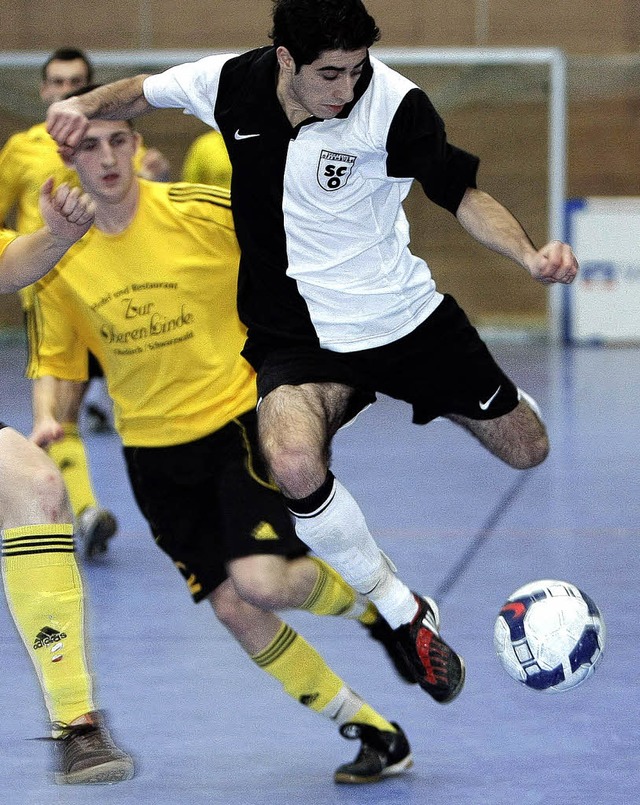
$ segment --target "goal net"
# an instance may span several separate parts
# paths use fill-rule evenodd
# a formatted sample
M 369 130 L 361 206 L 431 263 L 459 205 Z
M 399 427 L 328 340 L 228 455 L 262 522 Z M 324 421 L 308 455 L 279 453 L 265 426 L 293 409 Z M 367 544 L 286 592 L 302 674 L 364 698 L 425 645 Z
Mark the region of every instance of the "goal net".
M 566 175 L 566 71 L 564 54 L 554 49 L 416 49 L 375 47 L 371 52 L 424 88 L 445 121 L 451 142 L 480 156 L 479 186 L 503 202 L 523 224 L 535 242 L 540 244 L 552 237 L 562 237 Z M 555 293 L 532 281 L 511 262 L 477 245 L 459 226 L 453 217 L 429 202 L 417 185 L 407 199 L 406 208 L 412 227 L 412 249 L 428 261 L 441 290 L 454 294 L 476 325 L 485 331 L 551 334 L 555 338 L 560 331 L 559 306 Z M 41 68 L 49 52 L 0 52 L 0 140 L 43 119 L 45 111 L 38 94 Z M 148 145 L 160 148 L 172 162 L 172 179 L 180 179 L 181 164 L 190 142 L 207 128 L 200 122 L 173 110 L 163 110 L 139 119 L 137 126 Z M 134 74 L 158 72 L 180 62 L 192 61 L 215 51 L 89 51 L 98 82 L 103 83 Z M 7 319 L 0 308 L 0 324 Z

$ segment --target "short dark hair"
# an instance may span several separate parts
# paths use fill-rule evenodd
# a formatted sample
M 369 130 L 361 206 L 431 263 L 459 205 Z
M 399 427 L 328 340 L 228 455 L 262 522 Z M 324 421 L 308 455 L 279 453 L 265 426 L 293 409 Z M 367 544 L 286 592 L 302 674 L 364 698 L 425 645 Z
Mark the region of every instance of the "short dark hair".
M 90 83 L 93 79 L 93 66 L 88 56 L 81 50 L 74 48 L 59 48 L 51 54 L 42 67 L 42 80 L 45 81 L 47 77 L 47 70 L 52 61 L 73 61 L 79 59 L 85 63 L 87 70 L 87 82 Z
M 284 46 L 290 52 L 298 71 L 302 65 L 313 63 L 323 51 L 331 50 L 354 51 L 364 47 L 368 48 L 380 38 L 380 32 L 373 17 L 367 12 L 362 0 L 274 0 L 273 16 L 273 27 L 270 35 L 275 47 Z

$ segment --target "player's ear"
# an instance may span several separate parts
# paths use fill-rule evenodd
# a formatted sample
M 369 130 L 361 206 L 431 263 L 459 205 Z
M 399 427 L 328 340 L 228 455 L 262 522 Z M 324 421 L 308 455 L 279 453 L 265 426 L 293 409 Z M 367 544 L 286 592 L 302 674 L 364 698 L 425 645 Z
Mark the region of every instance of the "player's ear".
M 295 62 L 287 48 L 283 46 L 279 46 L 276 50 L 276 54 L 279 66 L 284 70 L 295 72 L 296 68 Z

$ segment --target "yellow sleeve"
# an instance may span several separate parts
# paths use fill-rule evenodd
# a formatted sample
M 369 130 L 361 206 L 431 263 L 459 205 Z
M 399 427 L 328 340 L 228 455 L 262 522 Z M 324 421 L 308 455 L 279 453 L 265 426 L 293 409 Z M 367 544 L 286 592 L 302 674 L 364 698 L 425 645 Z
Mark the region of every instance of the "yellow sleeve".
M 73 325 L 71 300 L 67 296 L 63 283 L 57 279 L 59 268 L 35 285 L 34 305 L 27 313 L 28 326 L 29 356 L 26 373 L 28 378 L 36 378 L 48 375 L 67 380 L 84 381 L 88 379 L 88 348 Z
M 17 233 L 7 229 L 0 229 L 0 257 L 8 245 L 18 236 Z
M 7 215 L 16 204 L 21 191 L 21 180 L 23 173 L 20 160 L 16 158 L 16 153 L 19 149 L 20 135 L 12 135 L 0 152 L 0 224 L 6 223 Z

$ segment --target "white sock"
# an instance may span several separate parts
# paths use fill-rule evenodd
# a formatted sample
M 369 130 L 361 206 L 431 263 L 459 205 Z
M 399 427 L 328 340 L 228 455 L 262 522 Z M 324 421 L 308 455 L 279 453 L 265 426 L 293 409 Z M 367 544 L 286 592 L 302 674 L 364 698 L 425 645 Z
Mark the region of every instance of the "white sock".
M 417 604 L 409 588 L 395 576 L 368 529 L 363 515 L 355 500 L 338 480 L 335 479 L 328 502 L 319 507 L 317 511 L 305 516 L 295 515 L 296 530 L 300 539 L 320 557 L 334 567 L 355 590 L 368 596 L 376 605 L 382 615 L 393 629 L 410 621 L 417 610 Z

